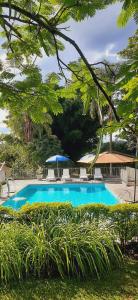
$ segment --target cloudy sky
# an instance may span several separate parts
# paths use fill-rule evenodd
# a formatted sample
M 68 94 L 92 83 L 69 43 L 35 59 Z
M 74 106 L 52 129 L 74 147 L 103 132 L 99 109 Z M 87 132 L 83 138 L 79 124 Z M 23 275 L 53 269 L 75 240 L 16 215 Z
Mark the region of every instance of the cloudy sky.
M 103 59 L 107 59 L 111 61 L 118 61 L 119 57 L 116 53 L 123 49 L 127 46 L 128 38 L 134 34 L 136 27 L 134 21 L 130 21 L 126 27 L 121 29 L 117 27 L 116 22 L 118 16 L 121 8 L 120 4 L 110 5 L 107 9 L 98 12 L 93 18 L 89 18 L 82 22 L 78 23 L 71 21 L 66 25 L 70 27 L 66 33 L 68 35 L 75 40 L 83 51 L 89 62 L 93 63 Z M 49 72 L 58 71 L 58 68 L 56 58 L 52 57 L 48 58 L 44 56 L 42 59 L 38 59 L 37 63 L 40 67 L 44 75 Z M 61 52 L 61 58 L 67 63 L 78 58 L 78 56 L 74 49 L 68 44 L 66 44 L 66 48 L 64 52 Z M 6 115 L 5 111 L 0 110 L 0 132 L 8 132 L 8 130 L 3 122 Z

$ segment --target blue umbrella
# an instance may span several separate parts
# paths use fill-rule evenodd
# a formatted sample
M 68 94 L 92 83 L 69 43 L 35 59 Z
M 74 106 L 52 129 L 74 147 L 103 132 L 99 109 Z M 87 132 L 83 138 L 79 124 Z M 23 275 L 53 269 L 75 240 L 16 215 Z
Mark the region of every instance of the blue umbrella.
M 56 162 L 57 164 L 57 168 L 58 176 L 59 178 L 59 171 L 58 166 L 58 162 L 63 162 L 71 160 L 67 157 L 60 155 L 55 155 L 51 157 L 46 160 L 46 162 Z

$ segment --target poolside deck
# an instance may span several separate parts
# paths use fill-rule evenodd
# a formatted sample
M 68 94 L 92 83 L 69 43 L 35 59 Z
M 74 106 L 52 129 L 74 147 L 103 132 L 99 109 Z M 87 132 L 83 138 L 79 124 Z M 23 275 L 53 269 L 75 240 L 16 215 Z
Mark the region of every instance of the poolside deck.
M 127 186 L 123 183 L 105 183 L 106 187 L 119 199 L 120 203 L 127 202 L 133 202 L 134 192 L 134 186 Z M 15 194 L 16 193 L 23 188 L 28 185 L 33 184 L 51 184 L 54 182 L 48 182 L 44 180 L 31 179 L 29 180 L 16 180 L 14 181 L 15 189 Z M 138 201 L 138 188 L 137 186 L 136 200 Z M 91 180 L 93 181 L 89 181 L 86 183 L 95 183 L 98 181 Z M 57 181 L 56 184 L 60 184 L 65 182 L 60 181 Z M 0 200 L 0 204 L 1 204 L 6 200 Z M 6 186 L 4 186 L 4 189 L 6 189 Z M 11 193 L 12 196 L 14 193 Z M 80 182 L 79 180 L 78 183 Z M 85 182 L 84 183 L 85 185 Z M 6 193 L 5 194 L 6 196 Z

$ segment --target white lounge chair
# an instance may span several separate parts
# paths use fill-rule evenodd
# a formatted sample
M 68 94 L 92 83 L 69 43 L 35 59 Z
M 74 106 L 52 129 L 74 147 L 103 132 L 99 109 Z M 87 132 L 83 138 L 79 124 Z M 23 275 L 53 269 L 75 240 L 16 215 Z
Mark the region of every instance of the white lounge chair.
M 62 181 L 63 180 L 68 181 L 69 180 L 70 181 L 71 180 L 69 172 L 69 169 L 63 169 Z
M 9 190 L 9 193 L 15 193 L 16 191 L 15 183 L 14 179 L 11 178 L 7 178 L 6 182 Z
M 99 168 L 95 168 L 94 175 L 94 179 L 101 179 L 102 181 L 103 178 L 103 174 L 102 176 L 101 169 Z
M 80 168 L 80 179 L 84 180 L 88 180 L 88 175 L 87 177 L 86 169 L 84 168 Z
M 56 179 L 55 174 L 53 169 L 48 169 L 48 174 L 46 178 L 46 180 L 51 181 L 56 181 Z

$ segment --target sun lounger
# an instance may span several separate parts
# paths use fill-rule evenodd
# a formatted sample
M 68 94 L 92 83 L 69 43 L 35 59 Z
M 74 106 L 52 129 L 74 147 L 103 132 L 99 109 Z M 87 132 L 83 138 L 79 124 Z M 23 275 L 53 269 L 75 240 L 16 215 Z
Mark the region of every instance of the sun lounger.
M 101 179 L 102 181 L 103 178 L 103 174 L 102 176 L 101 169 L 99 168 L 95 168 L 94 175 L 94 179 Z
M 56 181 L 56 176 L 55 178 L 54 170 L 52 169 L 48 169 L 48 174 L 46 178 L 46 180 L 51 181 Z
M 88 180 L 88 175 L 87 177 L 86 169 L 84 168 L 80 168 L 80 179 L 84 180 Z
M 62 181 L 63 180 L 68 181 L 69 180 L 70 181 L 71 180 L 69 172 L 69 169 L 63 169 Z

